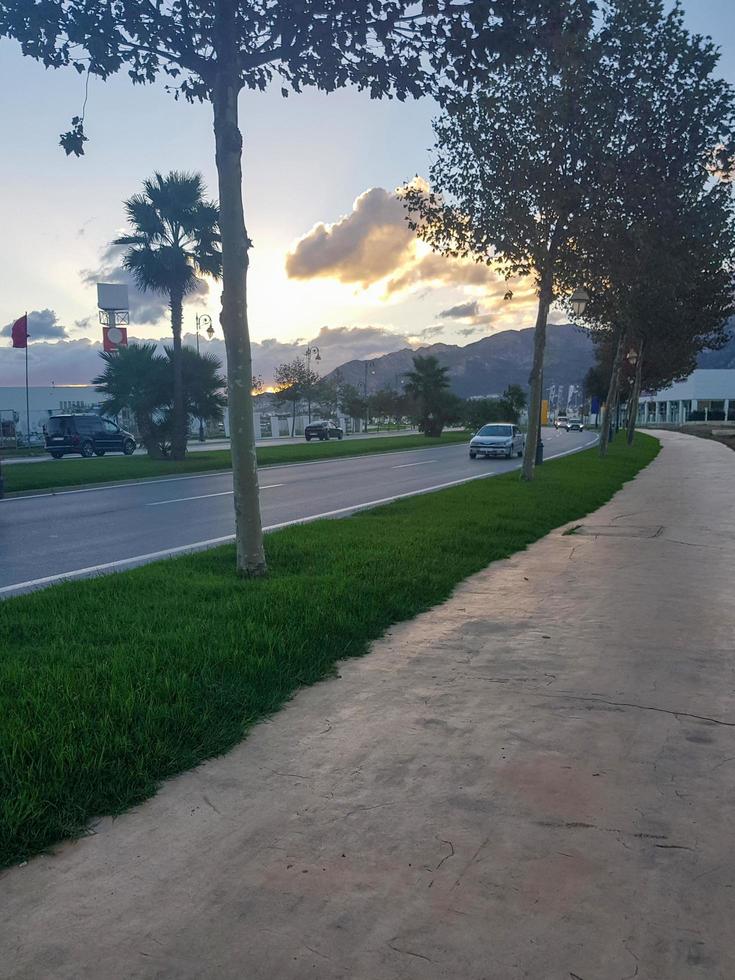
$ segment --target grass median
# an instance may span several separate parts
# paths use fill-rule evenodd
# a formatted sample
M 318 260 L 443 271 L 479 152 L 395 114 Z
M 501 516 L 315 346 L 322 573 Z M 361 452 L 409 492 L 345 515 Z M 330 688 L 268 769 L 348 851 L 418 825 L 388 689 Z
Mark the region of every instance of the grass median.
M 90 459 L 73 458 L 36 463 L 20 463 L 2 468 L 6 493 L 28 492 L 179 475 L 232 469 L 230 450 L 190 452 L 183 461 L 156 460 L 143 456 L 126 457 L 119 455 Z M 259 447 L 256 452 L 260 466 L 306 462 L 314 460 L 427 448 L 468 441 L 466 432 L 445 432 L 440 438 L 428 438 L 422 435 L 393 436 L 382 438 L 378 436 L 370 438 Z
M 457 583 L 490 563 L 521 550 L 556 527 L 597 509 L 658 454 L 659 443 L 639 433 L 631 450 L 619 439 L 603 461 L 594 449 L 543 465 L 532 485 L 521 484 L 517 472 L 407 499 L 344 519 L 292 527 L 266 536 L 270 577 L 248 582 L 234 577 L 234 547 L 228 546 L 98 579 L 69 583 L 0 603 L 0 865 L 11 863 L 82 832 L 91 817 L 118 813 L 152 795 L 160 781 L 224 751 L 243 738 L 252 724 L 278 709 L 299 687 L 329 675 L 340 658 L 362 654 L 390 625 L 412 617 L 447 598 Z

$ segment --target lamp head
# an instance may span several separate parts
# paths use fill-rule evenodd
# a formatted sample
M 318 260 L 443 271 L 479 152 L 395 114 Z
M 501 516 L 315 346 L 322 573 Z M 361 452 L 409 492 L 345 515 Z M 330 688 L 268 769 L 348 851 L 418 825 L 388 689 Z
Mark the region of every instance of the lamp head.
M 589 301 L 589 295 L 586 290 L 582 288 L 577 288 L 570 299 L 570 305 L 575 316 L 579 317 L 583 316 Z

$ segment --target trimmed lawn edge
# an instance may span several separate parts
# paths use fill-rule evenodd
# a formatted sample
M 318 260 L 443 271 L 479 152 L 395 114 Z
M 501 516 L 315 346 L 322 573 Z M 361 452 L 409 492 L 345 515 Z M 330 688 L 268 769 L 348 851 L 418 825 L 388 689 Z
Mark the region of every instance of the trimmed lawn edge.
M 599 508 L 659 453 L 658 440 L 639 433 L 631 450 L 618 439 L 604 461 L 593 448 L 543 465 L 532 484 L 522 484 L 514 472 L 399 501 L 337 521 L 323 520 L 270 533 L 265 540 L 272 572 L 267 579 L 244 582 L 234 576 L 233 546 L 156 563 L 112 576 L 60 585 L 0 603 L 0 866 L 11 864 L 85 832 L 94 817 L 121 812 L 153 795 L 162 781 L 234 746 L 253 724 L 273 713 L 303 687 L 333 674 L 339 659 L 363 654 L 394 623 L 407 620 L 447 599 L 457 584 L 494 561 L 523 550 L 544 535 Z

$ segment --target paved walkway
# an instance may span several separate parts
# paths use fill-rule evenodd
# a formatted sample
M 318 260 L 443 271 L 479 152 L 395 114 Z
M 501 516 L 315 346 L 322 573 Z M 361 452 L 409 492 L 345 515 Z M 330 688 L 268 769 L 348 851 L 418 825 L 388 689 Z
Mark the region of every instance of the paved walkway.
M 340 677 L 305 691 L 235 751 L 167 784 L 156 798 L 123 818 L 102 821 L 95 835 L 7 873 L 1 881 L 0 976 L 16 978 L 237 978 L 241 980 L 435 980 L 624 980 L 731 980 L 735 976 L 733 827 L 735 823 L 735 611 L 732 588 L 735 565 L 735 454 L 719 444 L 666 433 L 659 459 L 571 537 L 556 532 L 508 561 L 495 564 L 465 583 L 448 603 L 393 631 L 365 658 L 343 664 Z

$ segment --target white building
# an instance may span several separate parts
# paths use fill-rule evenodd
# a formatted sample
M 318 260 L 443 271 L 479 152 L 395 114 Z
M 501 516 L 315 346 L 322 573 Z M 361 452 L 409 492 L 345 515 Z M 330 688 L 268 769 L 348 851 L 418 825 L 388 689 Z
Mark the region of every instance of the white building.
M 90 385 L 78 385 L 76 386 L 31 386 L 28 390 L 28 414 L 26 400 L 26 390 L 24 386 L 10 387 L 0 387 L 0 433 L 3 443 L 14 445 L 17 437 L 25 444 L 28 430 L 27 417 L 29 415 L 31 440 L 41 442 L 43 437 L 43 425 L 52 414 L 71 413 L 83 413 L 99 411 L 103 397 Z
M 40 445 L 43 441 L 43 425 L 52 414 L 100 412 L 103 398 L 91 385 L 70 386 L 29 387 L 28 394 L 30 422 L 31 443 Z M 27 445 L 26 390 L 24 386 L 14 387 L 0 387 L 0 446 Z M 268 439 L 291 436 L 292 423 L 291 414 L 273 411 L 255 411 L 253 415 L 254 430 L 256 439 Z M 225 411 L 223 421 L 219 426 L 209 426 L 208 437 L 224 436 L 229 437 L 229 420 Z M 339 421 L 346 432 L 360 431 L 360 423 L 340 416 Z M 308 419 L 304 414 L 298 414 L 295 423 L 295 435 L 303 435 Z M 133 420 L 125 412 L 117 420 L 123 427 L 136 433 Z M 193 438 L 198 434 L 199 426 L 198 420 L 191 418 L 190 423 L 190 433 Z M 318 416 L 315 411 L 312 416 L 315 421 Z
M 696 369 L 687 379 L 659 392 L 643 392 L 639 401 L 638 424 L 643 426 L 648 425 L 666 424 L 679 425 L 689 422 L 735 421 L 735 369 Z

